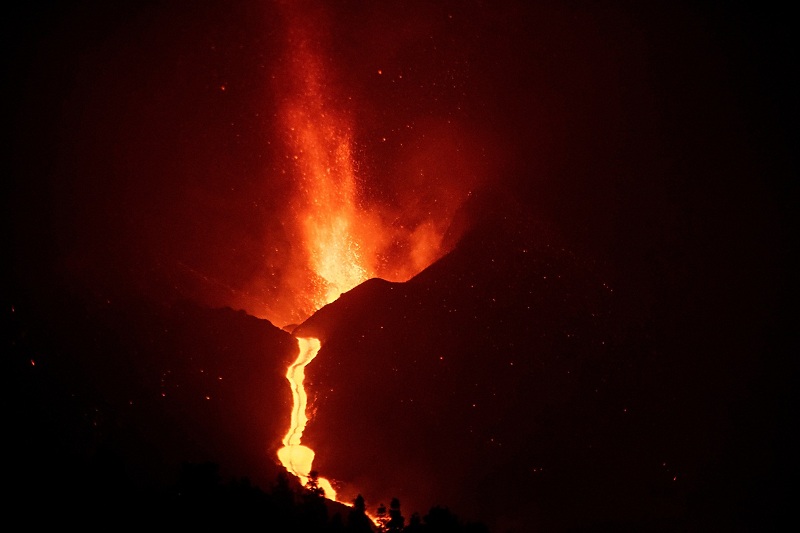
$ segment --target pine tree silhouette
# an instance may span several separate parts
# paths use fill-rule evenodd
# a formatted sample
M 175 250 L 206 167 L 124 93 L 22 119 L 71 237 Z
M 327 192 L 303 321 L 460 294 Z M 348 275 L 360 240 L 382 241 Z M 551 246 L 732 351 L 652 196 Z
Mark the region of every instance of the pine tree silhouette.
M 347 520 L 346 529 L 347 533 L 372 533 L 373 531 L 372 523 L 366 512 L 366 505 L 363 497 L 360 493 L 354 501 Z
M 398 498 L 393 498 L 390 504 L 389 515 L 389 519 L 387 523 L 387 531 L 394 533 L 399 533 L 404 530 L 405 522 L 405 518 L 402 516 L 400 508 L 400 502 Z
M 303 490 L 300 511 L 301 525 L 300 530 L 311 532 L 323 531 L 328 522 L 328 511 L 324 496 L 324 490 L 319 485 L 319 481 L 318 472 L 313 471 L 309 473 L 309 479 Z

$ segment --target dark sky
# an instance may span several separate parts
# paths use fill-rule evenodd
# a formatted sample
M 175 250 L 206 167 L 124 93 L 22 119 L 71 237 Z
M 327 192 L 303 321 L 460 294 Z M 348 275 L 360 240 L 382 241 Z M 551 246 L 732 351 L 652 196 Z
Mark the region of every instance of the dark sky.
M 364 206 L 378 206 L 410 225 L 428 216 L 444 223 L 470 194 L 499 189 L 582 258 L 598 265 L 608 283 L 617 288 L 627 318 L 645 330 L 648 341 L 692 368 L 690 389 L 714 382 L 716 369 L 725 369 L 731 382 L 755 380 L 736 389 L 751 421 L 762 408 L 767 421 L 755 431 L 776 433 L 758 442 L 761 452 L 775 442 L 773 464 L 783 459 L 778 420 L 791 399 L 789 383 L 796 369 L 788 344 L 791 327 L 787 314 L 791 242 L 788 224 L 795 172 L 792 138 L 797 108 L 788 14 L 777 9 L 730 6 L 720 2 L 341 2 L 322 7 L 314 3 L 210 2 L 201 6 L 164 2 L 85 2 L 33 2 L 5 18 L 7 161 L 4 184 L 10 297 L 45 304 L 52 288 L 63 283 L 103 298 L 133 293 L 162 302 L 184 297 L 206 306 L 231 306 L 267 318 L 272 301 L 284 295 L 285 259 L 294 245 L 285 214 L 297 187 L 287 163 L 281 106 L 293 93 L 289 27 L 305 28 L 320 56 L 329 108 L 349 118 Z
M 502 182 L 536 213 L 594 252 L 630 261 L 631 275 L 663 277 L 653 263 L 676 260 L 688 263 L 692 255 L 717 245 L 720 257 L 753 246 L 758 248 L 737 261 L 742 277 L 754 261 L 777 264 L 776 252 L 790 155 L 785 138 L 791 126 L 787 35 L 778 12 L 729 8 L 702 2 L 657 3 L 647 8 L 612 1 L 606 5 L 506 2 L 490 6 L 479 2 L 343 3 L 336 10 L 301 7 L 293 14 L 270 3 L 209 4 L 198 10 L 161 2 L 127 3 L 110 8 L 91 2 L 31 6 L 14 20 L 8 34 L 9 84 L 13 210 L 18 249 L 70 269 L 119 269 L 118 261 L 139 269 L 162 268 L 165 276 L 198 277 L 198 287 L 183 288 L 219 303 L 243 291 L 251 311 L 272 294 L 269 288 L 253 288 L 251 280 L 268 274 L 272 243 L 284 255 L 288 237 L 278 221 L 293 185 L 285 175 L 279 105 L 292 91 L 288 81 L 287 20 L 301 21 L 311 27 L 325 67 L 332 106 L 351 117 L 354 147 L 366 202 L 383 203 L 413 219 L 415 210 L 437 211 L 433 202 L 449 195 L 461 202 L 466 188 Z

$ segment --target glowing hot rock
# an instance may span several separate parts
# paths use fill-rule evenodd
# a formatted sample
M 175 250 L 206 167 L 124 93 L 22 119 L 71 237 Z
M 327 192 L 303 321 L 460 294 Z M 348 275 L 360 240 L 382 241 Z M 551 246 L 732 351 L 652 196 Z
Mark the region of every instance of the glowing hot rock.
M 308 483 L 315 453 L 309 448 L 300 444 L 302 435 L 308 421 L 306 413 L 307 396 L 303 383 L 305 375 L 305 366 L 315 358 L 321 346 L 320 341 L 315 338 L 298 338 L 299 354 L 295 362 L 288 368 L 286 376 L 290 383 L 292 392 L 293 404 L 290 428 L 283 440 L 283 447 L 278 452 L 279 459 L 284 467 L 291 473 L 298 477 L 303 484 Z M 329 481 L 324 478 L 318 478 L 319 487 L 323 489 L 326 497 L 332 500 L 336 500 L 336 493 Z
M 286 2 L 283 6 L 289 27 L 285 71 L 282 76 L 279 118 L 284 124 L 287 170 L 294 180 L 294 194 L 287 207 L 286 226 L 291 233 L 293 247 L 286 257 L 279 258 L 288 288 L 274 304 L 272 323 L 296 324 L 368 279 L 376 277 L 397 282 L 406 281 L 434 261 L 440 254 L 440 243 L 446 224 L 434 224 L 432 220 L 407 226 L 385 221 L 398 219 L 395 208 L 381 213 L 379 204 L 368 202 L 362 195 L 363 176 L 357 176 L 353 145 L 354 131 L 348 113 L 337 104 L 344 100 L 336 94 L 335 77 L 326 72 L 324 57 L 315 47 L 319 33 L 315 17 L 309 15 L 301 3 Z M 278 454 L 281 464 L 306 486 L 311 476 L 315 452 L 300 442 L 309 419 L 306 413 L 308 398 L 304 386 L 305 368 L 315 357 L 322 346 L 317 338 L 298 338 L 299 355 L 285 373 L 291 387 L 293 402 L 290 425 Z M 318 487 L 324 490 L 326 499 L 336 500 L 336 493 L 328 480 L 317 477 Z

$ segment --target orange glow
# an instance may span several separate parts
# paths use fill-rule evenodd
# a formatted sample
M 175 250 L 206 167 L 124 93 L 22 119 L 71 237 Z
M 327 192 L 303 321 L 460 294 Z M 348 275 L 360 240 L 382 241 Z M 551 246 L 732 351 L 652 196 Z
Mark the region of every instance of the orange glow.
M 458 208 L 479 180 L 480 166 L 472 161 L 482 152 L 463 141 L 463 129 L 431 119 L 416 119 L 415 126 L 427 141 L 408 152 L 408 163 L 398 166 L 395 160 L 368 167 L 358 158 L 364 147 L 356 141 L 365 136 L 356 126 L 352 107 L 359 105 L 331 67 L 330 55 L 321 51 L 327 38 L 323 10 L 310 9 L 306 4 L 285 3 L 283 7 L 287 26 L 287 50 L 273 78 L 277 109 L 275 117 L 283 135 L 272 146 L 278 149 L 281 163 L 270 171 L 269 180 L 288 184 L 288 200 L 282 206 L 280 226 L 270 227 L 265 237 L 263 270 L 256 275 L 246 293 L 259 296 L 254 300 L 242 294 L 235 304 L 280 327 L 299 323 L 344 292 L 371 278 L 379 277 L 396 283 L 410 279 L 446 252 L 441 243 Z M 377 129 L 372 124 L 365 131 Z
M 364 263 L 363 243 L 369 241 L 368 235 L 358 233 L 365 230 L 356 207 L 356 190 L 355 179 L 347 136 L 330 123 L 332 119 L 320 111 L 317 116 L 296 112 L 290 114 L 291 130 L 294 134 L 297 150 L 302 156 L 297 159 L 303 183 L 299 205 L 302 240 L 311 270 L 319 277 L 313 287 L 312 303 L 315 310 L 333 301 L 343 292 L 361 283 L 370 273 Z
M 298 338 L 299 355 L 293 364 L 289 366 L 286 376 L 290 383 L 293 400 L 293 406 L 291 414 L 291 425 L 283 440 L 283 447 L 278 452 L 278 456 L 281 463 L 288 471 L 298 477 L 304 485 L 308 482 L 315 454 L 311 449 L 301 444 L 301 438 L 306 425 L 309 420 L 306 413 L 307 401 L 307 394 L 303 385 L 305 374 L 304 367 L 315 358 L 321 346 L 320 341 L 315 338 Z M 319 485 L 324 491 L 326 497 L 332 500 L 336 500 L 336 493 L 331 484 L 327 479 L 320 477 L 318 481 Z
M 358 208 L 358 190 L 351 148 L 351 140 L 346 120 L 327 105 L 321 81 L 324 73 L 317 55 L 308 48 L 308 39 L 296 32 L 291 36 L 292 62 L 291 76 L 296 77 L 293 93 L 284 100 L 282 116 L 287 134 L 287 159 L 293 167 L 293 173 L 298 186 L 291 202 L 289 219 L 301 248 L 300 252 L 294 250 L 291 262 L 295 264 L 288 279 L 292 293 L 293 309 L 283 315 L 293 321 L 312 313 L 375 274 L 365 259 L 375 252 L 366 244 L 376 242 L 368 216 Z M 305 368 L 316 356 L 321 347 L 320 340 L 313 338 L 298 338 L 299 355 L 287 370 L 286 377 L 290 384 L 293 402 L 290 425 L 277 454 L 281 464 L 305 485 L 308 481 L 314 459 L 314 451 L 300 442 L 309 419 L 306 413 L 308 398 L 304 385 Z M 328 499 L 336 500 L 336 492 L 327 478 L 319 477 L 318 482 Z M 295 24 L 291 27 L 296 31 L 299 25 Z
M 293 192 L 282 226 L 290 236 L 290 245 L 279 248 L 270 244 L 269 251 L 273 259 L 269 272 L 276 284 L 269 288 L 273 297 L 264 315 L 277 325 L 296 324 L 366 280 L 375 277 L 397 282 L 407 281 L 442 255 L 441 242 L 456 205 L 457 188 L 430 185 L 437 181 L 417 170 L 412 181 L 398 175 L 398 180 L 411 183 L 412 197 L 405 196 L 407 205 L 388 206 L 368 201 L 364 176 L 358 174 L 353 145 L 353 127 L 346 109 L 340 104 L 349 100 L 337 93 L 336 79 L 325 67 L 324 56 L 314 48 L 323 40 L 318 14 L 296 13 L 287 5 L 289 53 L 285 58 L 286 71 L 278 77 L 280 101 L 278 117 L 286 134 L 283 172 L 292 178 Z M 300 442 L 309 419 L 307 414 L 308 398 L 304 385 L 305 368 L 316 356 L 321 347 L 319 339 L 298 337 L 299 355 L 287 370 L 293 401 L 290 425 L 277 454 L 281 464 L 305 485 L 308 481 L 314 459 L 314 451 Z M 446 206 L 436 214 L 413 193 L 423 189 L 437 206 Z M 319 484 L 328 499 L 336 500 L 336 493 L 328 480 L 320 477 Z M 422 159 L 417 167 L 428 165 Z
M 375 275 L 374 261 L 378 247 L 385 241 L 376 218 L 359 207 L 359 194 L 351 146 L 351 129 L 346 117 L 330 106 L 323 92 L 324 71 L 316 55 L 307 48 L 307 39 L 297 39 L 293 58 L 300 75 L 297 92 L 286 100 L 283 114 L 289 135 L 288 144 L 299 188 L 291 206 L 307 264 L 313 278 L 307 296 L 312 312 L 333 301 L 342 293 Z
M 293 207 L 307 266 L 313 276 L 310 284 L 306 284 L 306 294 L 299 295 L 305 300 L 306 312 L 312 312 L 335 300 L 344 292 L 365 281 L 372 272 L 363 262 L 367 252 L 363 243 L 373 241 L 368 233 L 369 226 L 357 208 L 357 189 L 349 136 L 343 120 L 326 110 L 319 83 L 321 70 L 315 57 L 300 43 L 295 59 L 303 64 L 302 90 L 286 103 L 284 116 L 289 134 L 289 144 L 300 185 Z M 278 455 L 281 464 L 304 484 L 308 482 L 315 454 L 310 448 L 301 444 L 301 437 L 309 420 L 306 411 L 308 399 L 304 386 L 305 368 L 316 356 L 321 346 L 316 338 L 298 338 L 299 356 L 285 374 L 291 386 L 293 402 L 290 426 Z M 336 500 L 336 493 L 328 479 L 319 476 L 318 482 L 328 499 Z

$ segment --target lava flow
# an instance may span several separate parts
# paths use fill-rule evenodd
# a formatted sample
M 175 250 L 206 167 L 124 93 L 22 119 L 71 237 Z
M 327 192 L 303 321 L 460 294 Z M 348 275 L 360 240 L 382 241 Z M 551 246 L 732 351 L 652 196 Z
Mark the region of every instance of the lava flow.
M 288 92 L 282 93 L 280 118 L 285 127 L 288 171 L 294 178 L 296 189 L 285 219 L 295 245 L 285 257 L 280 258 L 286 291 L 270 312 L 281 323 L 297 323 L 369 278 L 381 277 L 390 281 L 406 281 L 439 257 L 444 224 L 442 220 L 432 221 L 432 215 L 406 223 L 398 223 L 396 214 L 403 206 L 381 206 L 365 201 L 364 177 L 356 174 L 357 166 L 353 158 L 353 131 L 347 114 L 337 105 L 334 78 L 324 71 L 324 63 L 314 45 L 320 40 L 314 18 L 291 12 L 290 6 L 285 6 L 289 23 L 287 69 L 283 74 Z M 309 397 L 304 386 L 305 368 L 316 356 L 321 348 L 320 340 L 313 338 L 298 338 L 299 356 L 289 367 L 286 376 L 291 386 L 293 402 L 290 425 L 278 454 L 281 464 L 306 485 L 313 470 L 314 451 L 300 442 L 309 419 L 306 413 Z M 336 492 L 329 481 L 321 477 L 317 479 L 327 498 L 336 501 Z
M 291 385 L 293 401 L 290 428 L 283 440 L 284 447 L 279 450 L 278 455 L 281 462 L 287 470 L 299 478 L 304 485 L 308 482 L 314 457 L 314 451 L 300 443 L 302 434 L 308 421 L 306 413 L 307 395 L 303 383 L 305 374 L 304 370 L 306 365 L 312 361 L 317 354 L 321 346 L 320 341 L 315 338 L 298 338 L 298 344 L 300 351 L 298 358 L 288 369 L 286 376 Z M 332 500 L 336 500 L 336 492 L 328 480 L 324 478 L 318 478 L 319 487 L 323 489 L 326 497 Z
M 346 128 L 341 127 L 342 120 L 326 109 L 325 100 L 319 80 L 322 73 L 317 57 L 307 47 L 307 39 L 298 37 L 291 41 L 292 54 L 297 90 L 287 97 L 283 105 L 283 116 L 289 135 L 287 147 L 293 155 L 289 159 L 297 164 L 294 173 L 300 183 L 299 194 L 293 203 L 292 215 L 303 247 L 299 269 L 309 273 L 312 279 L 294 289 L 303 293 L 294 295 L 304 308 L 293 311 L 292 316 L 308 314 L 337 299 L 339 295 L 364 281 L 372 271 L 363 265 L 362 243 L 370 242 L 365 233 L 355 235 L 358 224 L 363 218 L 358 207 L 355 175 Z M 304 386 L 305 368 L 316 356 L 321 347 L 320 340 L 313 338 L 298 338 L 299 356 L 289 367 L 286 375 L 291 387 L 293 402 L 290 427 L 277 454 L 281 464 L 304 484 L 308 482 L 315 454 L 310 448 L 301 444 L 301 437 L 309 420 L 306 412 L 308 396 Z M 320 477 L 318 482 L 327 499 L 336 500 L 336 492 L 328 480 Z

